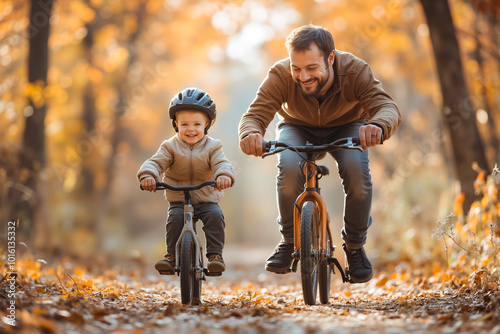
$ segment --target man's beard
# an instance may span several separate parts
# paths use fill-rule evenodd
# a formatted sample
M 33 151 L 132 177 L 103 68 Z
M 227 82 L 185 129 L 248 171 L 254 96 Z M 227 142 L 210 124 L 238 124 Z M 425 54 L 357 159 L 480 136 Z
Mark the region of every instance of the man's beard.
M 319 92 L 320 92 L 327 83 L 329 79 L 330 75 L 330 71 L 328 71 L 328 74 L 324 81 L 317 78 L 312 79 L 312 80 L 317 81 L 317 86 L 315 90 L 311 93 L 307 93 L 303 88 L 300 80 L 297 79 L 295 82 L 298 86 L 300 90 L 303 95 L 308 96 L 318 97 Z

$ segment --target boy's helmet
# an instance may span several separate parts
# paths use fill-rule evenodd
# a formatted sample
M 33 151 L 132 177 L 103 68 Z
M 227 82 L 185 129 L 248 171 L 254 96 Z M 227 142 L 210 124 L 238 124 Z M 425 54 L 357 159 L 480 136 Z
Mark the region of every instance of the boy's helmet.
M 210 95 L 202 90 L 195 87 L 187 88 L 175 95 L 170 102 L 169 109 L 169 114 L 172 121 L 172 124 L 176 132 L 178 132 L 175 122 L 176 118 L 176 113 L 182 111 L 199 111 L 204 113 L 208 117 L 209 121 L 205 129 L 205 134 L 206 134 L 211 125 L 215 122 L 216 116 L 216 106 Z

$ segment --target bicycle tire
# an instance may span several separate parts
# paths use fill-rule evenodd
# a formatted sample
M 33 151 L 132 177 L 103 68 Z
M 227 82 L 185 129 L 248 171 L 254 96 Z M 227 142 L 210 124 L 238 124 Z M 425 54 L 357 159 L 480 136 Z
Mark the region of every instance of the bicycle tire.
M 319 299 L 322 304 L 328 304 L 329 300 L 330 289 L 331 281 L 331 268 L 329 264 L 327 258 L 322 259 L 319 265 L 319 269 L 318 273 L 319 279 Z M 330 237 L 327 233 L 326 239 L 327 237 L 327 244 L 330 248 L 331 242 Z
M 194 275 L 194 271 L 195 261 L 193 261 L 194 255 L 193 241 L 190 233 L 185 233 L 182 238 L 181 244 L 180 261 L 180 280 L 181 300 L 182 304 L 186 304 L 190 302 L 193 296 L 193 286 L 195 278 Z
M 199 302 L 201 301 L 202 283 L 202 278 L 197 278 L 193 267 L 193 282 L 192 280 L 193 288 L 193 294 L 192 299 L 195 300 L 195 299 Z M 196 260 L 198 260 L 198 262 L 194 261 L 194 266 L 195 266 L 199 265 L 201 268 L 202 261 L 201 257 L 203 256 L 202 248 L 200 246 L 200 258 Z M 195 246 L 193 242 L 193 257 L 194 259 L 196 255 L 194 251 Z
M 300 252 L 301 274 L 302 287 L 303 291 L 304 303 L 308 305 L 315 305 L 318 285 L 318 268 L 320 261 L 318 232 L 319 224 L 319 214 L 316 204 L 310 201 L 306 201 L 302 206 L 300 232 Z

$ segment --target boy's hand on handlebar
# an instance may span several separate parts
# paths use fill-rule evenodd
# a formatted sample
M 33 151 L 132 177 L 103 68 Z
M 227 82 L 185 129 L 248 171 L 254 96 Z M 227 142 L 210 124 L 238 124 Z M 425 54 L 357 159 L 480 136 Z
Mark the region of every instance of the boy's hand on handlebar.
M 225 189 L 231 187 L 232 183 L 232 182 L 231 178 L 225 175 L 219 175 L 216 180 L 217 185 L 215 189 L 220 191 Z
M 147 178 L 142 179 L 140 183 L 142 188 L 145 190 L 149 191 L 156 192 L 156 180 L 152 177 L 145 177 Z
M 365 152 L 369 146 L 370 147 L 375 146 L 381 144 L 382 133 L 383 135 L 382 129 L 378 126 L 371 124 L 367 124 L 369 125 L 364 125 L 359 128 L 359 138 L 360 144 Z
M 248 155 L 261 156 L 263 155 L 262 144 L 263 139 L 261 134 L 259 133 L 256 133 L 248 135 L 247 136 L 240 140 L 240 148 L 243 152 L 244 153 Z

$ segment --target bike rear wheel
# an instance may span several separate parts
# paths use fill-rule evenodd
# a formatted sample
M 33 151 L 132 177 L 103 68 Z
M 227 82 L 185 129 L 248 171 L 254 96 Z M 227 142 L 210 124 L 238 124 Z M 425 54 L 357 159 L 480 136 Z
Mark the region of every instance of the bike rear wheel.
M 322 304 L 327 304 L 329 301 L 330 288 L 331 280 L 331 268 L 329 264 L 327 258 L 322 259 L 319 265 L 319 299 Z M 331 247 L 331 242 L 330 237 L 327 233 L 326 239 L 327 237 L 327 247 Z
M 308 201 L 302 205 L 300 228 L 300 251 L 301 275 L 304 303 L 308 305 L 314 305 L 316 302 L 317 289 L 318 283 L 318 274 L 320 262 L 319 243 L 319 236 L 318 232 L 319 226 L 319 214 L 318 209 L 314 202 Z
M 203 280 L 202 276 L 197 277 L 196 271 L 195 271 L 193 266 L 193 268 L 194 278 L 192 283 L 193 285 L 193 294 L 192 299 L 194 303 L 195 299 L 199 303 L 201 301 L 202 281 Z M 202 261 L 201 257 L 203 253 L 201 247 L 200 248 L 200 257 L 196 263 L 195 261 L 195 266 L 199 265 L 201 268 Z M 197 255 L 193 254 L 193 258 Z
M 201 290 L 201 280 L 196 279 L 196 270 L 197 262 L 195 248 L 195 244 L 190 233 L 185 233 L 182 238 L 180 258 L 180 277 L 181 299 L 182 304 L 186 304 L 190 302 L 194 296 L 200 298 Z

